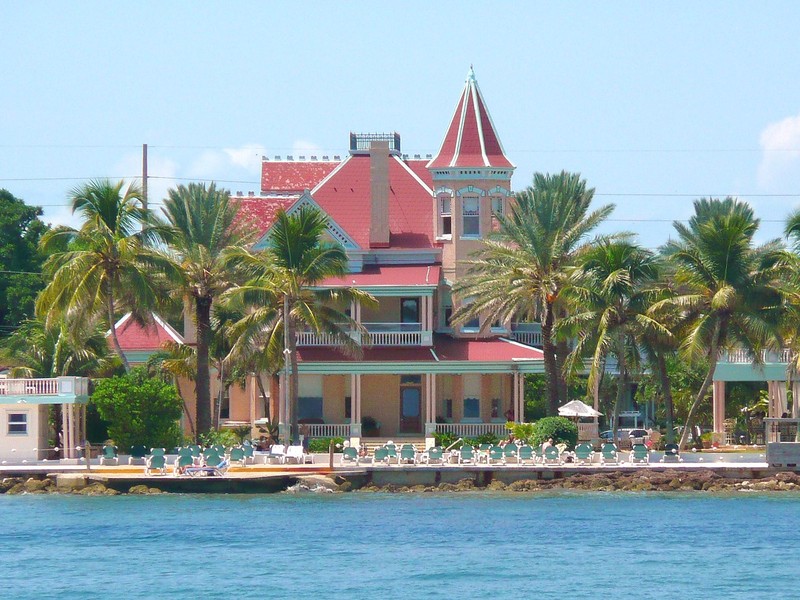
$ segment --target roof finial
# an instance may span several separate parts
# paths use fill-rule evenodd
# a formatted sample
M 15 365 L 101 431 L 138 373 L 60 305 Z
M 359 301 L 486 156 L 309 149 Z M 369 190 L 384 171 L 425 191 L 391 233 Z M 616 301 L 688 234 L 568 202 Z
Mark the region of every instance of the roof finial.
M 467 80 L 470 81 L 474 82 L 477 80 L 476 79 L 472 64 L 470 64 L 469 72 L 468 73 Z

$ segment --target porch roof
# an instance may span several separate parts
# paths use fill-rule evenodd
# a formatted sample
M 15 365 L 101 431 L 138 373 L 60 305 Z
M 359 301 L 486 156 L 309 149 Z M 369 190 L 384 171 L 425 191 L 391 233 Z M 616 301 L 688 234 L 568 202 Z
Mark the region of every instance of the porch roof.
M 494 373 L 518 371 L 523 372 L 543 372 L 543 351 L 503 338 L 471 339 L 461 339 L 442 334 L 434 334 L 434 347 L 389 347 L 365 348 L 360 358 L 347 357 L 336 347 L 308 347 L 298 348 L 298 367 L 300 372 L 329 374 L 338 373 L 451 373 L 474 372 Z
M 377 265 L 365 267 L 360 273 L 350 273 L 343 277 L 329 278 L 322 283 L 319 287 L 336 287 L 349 286 L 361 288 L 365 287 L 388 286 L 421 286 L 435 288 L 439 282 L 441 267 L 437 265 L 397 265 L 393 266 Z

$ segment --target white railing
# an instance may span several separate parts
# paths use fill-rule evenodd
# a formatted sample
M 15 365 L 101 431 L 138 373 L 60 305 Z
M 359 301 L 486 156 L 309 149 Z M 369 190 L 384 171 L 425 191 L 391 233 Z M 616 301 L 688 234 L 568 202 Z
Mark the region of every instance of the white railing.
M 728 351 L 724 351 L 720 353 L 720 361 L 735 364 L 752 364 L 754 361 L 754 357 L 749 351 L 742 349 Z M 788 363 L 791 356 L 791 349 L 783 349 L 778 352 L 767 350 L 761 350 L 761 361 L 765 363 Z
M 317 438 L 338 437 L 349 438 L 351 425 L 348 423 L 346 424 L 309 424 L 304 427 L 308 428 L 310 438 Z
M 354 340 L 366 346 L 419 346 L 423 344 L 423 334 L 428 333 L 430 338 L 430 332 L 423 332 L 420 323 L 362 323 L 367 333 L 363 336 L 358 332 L 354 331 L 350 333 Z M 327 333 L 320 334 L 310 331 L 298 331 L 296 338 L 298 346 L 339 346 L 340 342 L 335 335 Z
M 325 333 L 319 334 L 308 331 L 303 331 L 301 332 L 297 332 L 296 341 L 297 346 L 331 346 L 340 345 L 335 335 Z
M 542 346 L 542 337 L 541 332 L 529 331 L 512 331 L 511 334 L 512 339 L 521 343 L 532 346 Z
M 797 441 L 797 432 L 800 425 L 800 419 L 786 418 L 764 418 L 766 442 L 770 443 L 781 442 L 793 442 Z
M 437 423 L 435 431 L 438 433 L 450 433 L 460 437 L 475 437 L 491 433 L 503 438 L 509 434 L 505 423 Z
M 0 395 L 59 395 L 58 378 L 33 378 L 31 379 L 0 379 Z
M 422 332 L 401 332 L 370 332 L 368 338 L 365 339 L 364 344 L 370 346 L 417 346 L 421 345 L 422 339 Z

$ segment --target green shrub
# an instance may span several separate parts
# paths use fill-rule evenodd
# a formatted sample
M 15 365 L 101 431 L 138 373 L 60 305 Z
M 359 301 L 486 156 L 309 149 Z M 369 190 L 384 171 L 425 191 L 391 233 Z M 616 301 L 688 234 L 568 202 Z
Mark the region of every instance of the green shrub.
M 476 437 L 470 438 L 463 438 L 463 442 L 460 442 L 454 445 L 452 449 L 460 449 L 462 443 L 466 443 L 472 446 L 478 446 L 482 444 L 497 444 L 499 440 L 498 436 L 492 433 L 487 433 Z M 436 445 L 443 448 L 447 448 L 454 444 L 458 438 L 457 436 L 451 433 L 443 433 L 435 432 L 433 435 Z
M 472 438 L 464 438 L 464 442 L 474 447 L 480 446 L 482 444 L 490 444 L 495 445 L 499 443 L 500 439 L 496 434 L 492 433 L 488 433 Z
M 537 446 L 551 438 L 553 439 L 555 444 L 565 443 L 569 449 L 574 448 L 578 438 L 578 427 L 574 422 L 564 417 L 545 417 L 536 422 L 533 427 L 532 436 L 532 445 Z
M 451 433 L 439 432 L 434 432 L 433 435 L 435 442 L 436 446 L 439 446 L 443 448 L 447 448 L 452 444 L 458 439 L 455 435 Z M 453 448 L 460 448 L 461 444 L 459 444 Z
M 332 438 L 314 438 L 309 440 L 309 453 L 328 453 L 330 442 L 334 441 L 334 453 L 341 453 L 344 441 L 344 438 L 340 437 L 336 437 Z
M 101 418 L 108 423 L 108 436 L 114 440 L 120 449 L 127 449 L 134 445 L 144 445 L 148 447 L 162 447 L 170 449 L 181 443 L 182 435 L 178 422 L 182 414 L 182 401 L 175 386 L 160 379 L 149 377 L 144 369 L 138 368 L 124 375 L 98 381 L 90 401 L 95 405 Z
M 521 440 L 528 444 L 534 445 L 533 437 L 534 431 L 534 423 L 508 423 L 507 426 L 511 431 L 517 440 Z
M 204 446 L 209 447 L 213 445 L 221 445 L 227 448 L 241 444 L 239 437 L 233 429 L 223 429 L 213 430 L 213 429 L 201 434 L 198 437 L 199 443 Z

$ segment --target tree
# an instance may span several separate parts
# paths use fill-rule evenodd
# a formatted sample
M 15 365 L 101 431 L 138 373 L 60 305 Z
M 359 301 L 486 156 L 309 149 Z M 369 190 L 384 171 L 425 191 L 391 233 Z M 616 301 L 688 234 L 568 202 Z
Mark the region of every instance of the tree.
M 705 378 L 689 410 L 680 443 L 685 446 L 697 409 L 708 393 L 714 375 L 719 353 L 725 347 L 735 345 L 748 351 L 759 361 L 761 349 L 777 343 L 783 307 L 783 296 L 780 282 L 789 279 L 788 258 L 779 241 L 775 240 L 754 247 L 753 238 L 758 229 L 759 221 L 747 203 L 728 197 L 724 200 L 703 198 L 694 202 L 695 213 L 687 224 L 673 223 L 679 238 L 665 245 L 664 252 L 674 267 L 676 283 L 682 291 L 675 296 L 661 301 L 653 307 L 657 311 L 667 306 L 678 310 L 685 320 L 687 330 L 681 344 L 683 358 L 693 361 L 708 360 L 708 370 Z
M 234 341 L 231 356 L 245 356 L 259 350 L 266 355 L 266 360 L 277 372 L 286 359 L 284 349 L 290 362 L 289 393 L 289 420 L 293 437 L 298 435 L 297 408 L 299 383 L 296 336 L 302 327 L 319 334 L 326 333 L 333 336 L 345 352 L 356 355 L 360 348 L 350 335 L 353 330 L 364 333 L 362 328 L 339 307 L 354 301 L 371 304 L 375 301 L 369 294 L 352 288 L 315 288 L 326 279 L 344 276 L 347 272 L 347 257 L 342 245 L 322 240 L 327 228 L 327 218 L 316 209 L 304 207 L 292 215 L 279 211 L 269 234 L 268 246 L 264 251 L 254 252 L 241 248 L 231 250 L 230 258 L 248 277 L 247 283 L 225 293 L 227 301 L 249 309 L 246 315 L 231 328 L 231 336 Z
M 125 448 L 140 444 L 150 447 L 172 448 L 181 443 L 181 433 L 178 421 L 181 415 L 182 402 L 175 386 L 160 379 L 149 377 L 145 369 L 140 367 L 122 376 L 100 380 L 89 402 L 96 404 L 101 418 L 108 422 L 108 433 L 118 447 Z
M 584 355 L 592 355 L 588 388 L 594 389 L 610 355 L 616 358 L 618 371 L 616 396 L 611 424 L 615 440 L 618 425 L 619 409 L 626 393 L 631 373 L 641 362 L 639 340 L 643 333 L 670 339 L 670 331 L 647 313 L 654 294 L 652 286 L 658 277 L 658 262 L 655 254 L 624 238 L 612 240 L 602 240 L 586 252 L 579 268 L 573 273 L 567 295 L 575 312 L 561 321 L 559 329 L 577 340 L 570 358 L 570 363 L 582 363 Z
M 44 318 L 48 328 L 60 320 L 76 327 L 101 315 L 110 333 L 113 348 L 127 371 L 130 365 L 118 341 L 115 324 L 121 309 L 130 310 L 136 320 L 144 322 L 148 310 L 157 304 L 161 294 L 152 273 L 162 263 L 149 245 L 157 239 L 156 231 L 147 226 L 148 213 L 141 205 L 139 188 L 134 185 L 126 186 L 124 181 L 93 180 L 72 190 L 72 210 L 82 215 L 83 223 L 79 230 L 64 226 L 50 230 L 42 238 L 40 246 L 42 252 L 49 255 L 44 265 L 44 272 L 50 281 L 37 299 L 36 313 Z
M 511 319 L 541 322 L 545 372 L 547 376 L 548 414 L 555 415 L 559 405 L 566 402 L 566 384 L 562 368 L 563 356 L 559 354 L 553 328 L 564 311 L 560 297 L 570 269 L 587 248 L 586 236 L 613 211 L 613 204 L 588 212 L 594 192 L 578 174 L 563 172 L 556 175 L 535 173 L 532 187 L 516 194 L 507 216 L 498 214 L 499 228 L 468 263 L 468 275 L 454 286 L 455 293 L 476 299 L 472 303 L 459 309 L 454 315 L 454 321 L 461 322 L 481 315 L 487 323 Z
M 165 254 L 172 264 L 170 277 L 176 286 L 176 293 L 192 302 L 197 335 L 195 388 L 196 396 L 197 435 L 204 433 L 212 427 L 210 381 L 210 360 L 212 305 L 222 292 L 233 285 L 233 272 L 226 261 L 226 251 L 237 245 L 246 243 L 247 238 L 241 225 L 236 221 L 239 205 L 231 199 L 228 190 L 217 190 L 215 184 L 190 183 L 169 190 L 163 209 L 167 222 L 162 229 L 170 248 Z
M 39 219 L 42 214 L 42 208 L 28 206 L 5 189 L 0 189 L 0 270 L 4 271 L 0 281 L 0 335 L 6 335 L 24 320 L 33 318 L 35 297 L 44 286 L 40 274 L 43 260 L 38 251 L 38 244 L 48 226 Z

